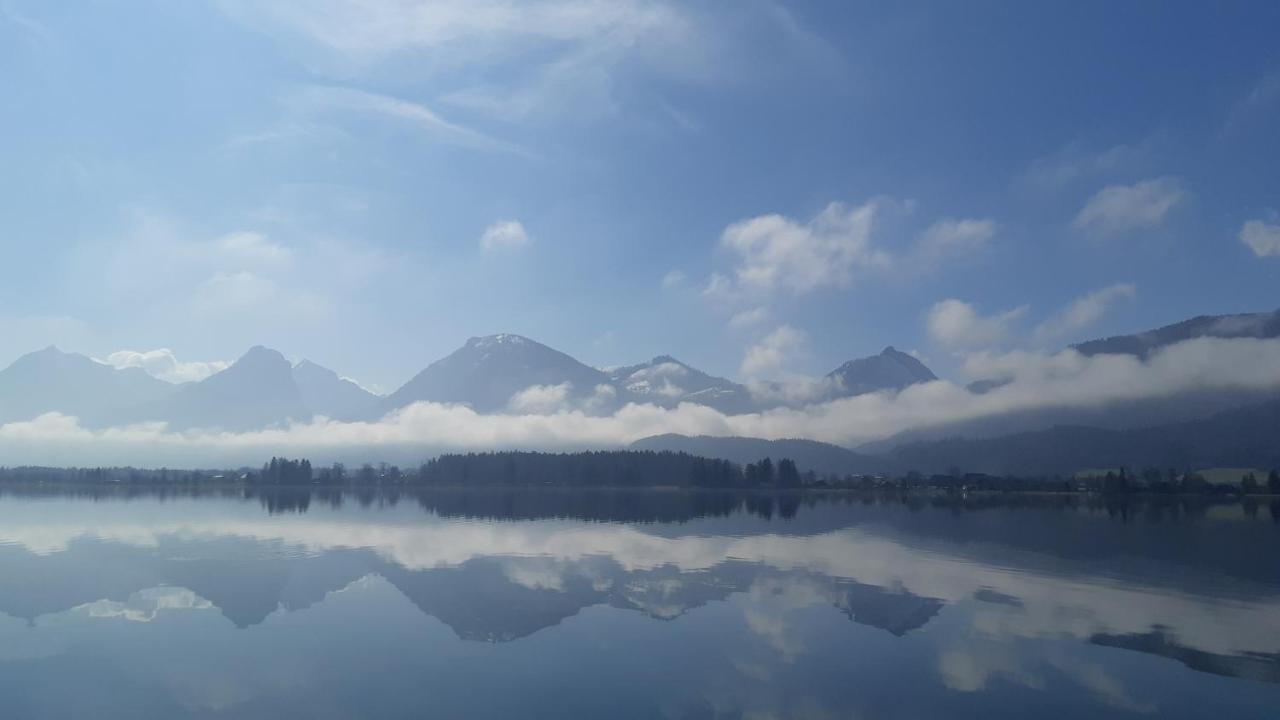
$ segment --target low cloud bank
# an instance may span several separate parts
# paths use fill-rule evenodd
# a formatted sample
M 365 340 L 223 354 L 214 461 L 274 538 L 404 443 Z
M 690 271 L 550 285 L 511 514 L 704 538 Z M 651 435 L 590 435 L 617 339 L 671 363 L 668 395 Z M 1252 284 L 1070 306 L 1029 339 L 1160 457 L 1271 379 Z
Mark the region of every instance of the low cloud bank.
M 123 350 L 114 352 L 101 361 L 118 369 L 131 368 L 140 368 L 156 378 L 173 383 L 196 382 L 204 379 L 229 367 L 230 363 L 226 361 L 194 362 L 183 362 L 178 360 L 172 351 L 166 348 L 144 351 Z
M 1145 360 L 1125 355 L 1084 356 L 1072 350 L 1051 354 L 1020 352 L 970 355 L 964 369 L 970 377 L 1009 381 L 982 395 L 945 380 L 914 385 L 898 393 L 882 392 L 795 408 L 781 408 L 757 413 L 729 415 L 689 402 L 670 409 L 648 404 L 630 404 L 609 415 L 592 415 L 587 408 L 556 404 L 558 394 L 544 389 L 525 398 L 539 411 L 513 409 L 503 414 L 480 415 L 466 406 L 417 402 L 376 422 L 337 422 L 325 418 L 253 432 L 169 431 L 162 422 L 94 430 L 83 428 L 75 418 L 55 413 L 0 426 L 0 449 L 7 464 L 126 464 L 183 467 L 255 463 L 274 453 L 306 455 L 321 460 L 420 459 L 445 450 L 612 448 L 658 433 L 752 436 L 771 439 L 801 437 L 849 446 L 881 439 L 912 429 L 1044 408 L 1095 408 L 1117 401 L 1159 398 L 1189 391 L 1212 389 L 1264 389 L 1280 387 L 1280 340 L 1198 338 L 1168 347 Z

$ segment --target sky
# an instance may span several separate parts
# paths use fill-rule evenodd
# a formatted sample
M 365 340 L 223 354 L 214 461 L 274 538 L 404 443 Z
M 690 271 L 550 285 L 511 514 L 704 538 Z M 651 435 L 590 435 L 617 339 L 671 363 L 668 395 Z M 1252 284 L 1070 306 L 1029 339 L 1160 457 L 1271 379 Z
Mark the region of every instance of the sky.
M 976 353 L 1051 351 L 1075 341 L 1153 327 L 1200 314 L 1276 310 L 1280 275 L 1280 5 L 1268 2 L 1069 3 L 647 2 L 642 0 L 198 2 L 0 0 L 0 364 L 47 345 L 156 368 L 169 379 L 198 379 L 260 343 L 388 392 L 472 336 L 503 332 L 523 334 L 601 367 L 670 354 L 704 370 L 744 380 L 815 376 L 888 345 L 914 352 L 943 376 L 961 377 Z

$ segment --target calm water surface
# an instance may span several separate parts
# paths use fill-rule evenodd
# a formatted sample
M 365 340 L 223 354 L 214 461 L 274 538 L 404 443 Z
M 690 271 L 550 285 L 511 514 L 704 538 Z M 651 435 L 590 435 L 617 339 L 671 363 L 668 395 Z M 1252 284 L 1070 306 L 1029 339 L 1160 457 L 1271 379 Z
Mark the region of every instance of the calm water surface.
M 198 497 L 7 493 L 0 496 L 0 718 L 397 718 L 450 717 L 771 718 L 1278 717 L 1280 705 L 1280 506 L 1227 504 L 941 501 L 586 491 L 575 493 L 486 491 L 393 496 L 213 495 Z

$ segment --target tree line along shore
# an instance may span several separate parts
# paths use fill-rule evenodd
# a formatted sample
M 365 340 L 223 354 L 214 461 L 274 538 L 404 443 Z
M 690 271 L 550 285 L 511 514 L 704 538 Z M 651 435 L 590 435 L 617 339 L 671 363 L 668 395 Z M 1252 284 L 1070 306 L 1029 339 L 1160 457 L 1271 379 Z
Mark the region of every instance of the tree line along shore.
M 408 469 L 392 464 L 365 464 L 351 468 L 339 463 L 315 467 L 310 460 L 274 457 L 260 467 L 217 470 L 146 469 L 126 467 L 90 468 L 0 467 L 0 484 L 173 485 L 280 487 L 594 487 L 748 489 L 829 489 L 964 492 L 1024 492 L 1147 493 L 1237 495 L 1280 494 L 1280 472 L 1244 472 L 1238 483 L 1212 482 L 1201 473 L 1189 470 L 1145 468 L 1133 473 L 1125 467 L 1088 474 L 1023 477 L 964 472 L 956 468 L 945 474 L 841 475 L 801 471 L 793 460 L 765 458 L 743 464 L 679 452 L 630 450 L 563 453 L 512 451 L 440 455 Z

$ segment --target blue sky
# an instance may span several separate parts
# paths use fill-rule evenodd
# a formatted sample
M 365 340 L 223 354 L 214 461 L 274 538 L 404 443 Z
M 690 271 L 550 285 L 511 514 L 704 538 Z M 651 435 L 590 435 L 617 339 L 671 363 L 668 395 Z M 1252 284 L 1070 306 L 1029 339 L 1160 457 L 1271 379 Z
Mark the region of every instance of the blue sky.
M 1198 314 L 1275 309 L 1280 271 L 1280 42 L 1280 7 L 1273 3 L 891 3 L 495 2 L 31 2 L 0 0 L 0 363 L 50 343 L 103 358 L 114 351 L 170 348 L 184 361 L 226 361 L 261 342 L 389 390 L 471 336 L 505 331 L 526 334 L 596 365 L 622 364 L 669 352 L 705 369 L 737 378 L 815 375 L 889 344 L 917 352 L 943 374 L 957 375 L 964 353 L 987 349 L 1051 349 L 1080 339 L 1146 328 Z

